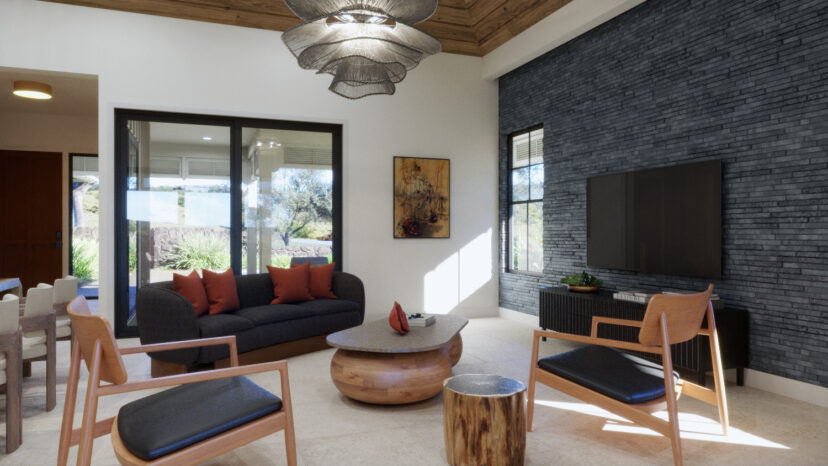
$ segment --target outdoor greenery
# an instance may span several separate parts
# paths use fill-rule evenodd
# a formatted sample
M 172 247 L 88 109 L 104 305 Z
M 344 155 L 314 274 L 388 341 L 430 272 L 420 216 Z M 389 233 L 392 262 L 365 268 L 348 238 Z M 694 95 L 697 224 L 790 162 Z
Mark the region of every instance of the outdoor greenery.
M 79 283 L 84 284 L 97 280 L 98 276 L 98 249 L 96 244 L 89 241 L 79 240 L 75 240 L 72 246 L 72 267 L 73 275 L 78 278 Z
M 173 252 L 169 253 L 164 260 L 166 266 L 176 270 L 206 269 L 213 270 L 225 270 L 229 268 L 231 262 L 230 258 L 229 245 L 225 239 L 212 235 L 193 235 L 187 237 L 177 244 Z
M 277 170 L 273 184 L 278 187 L 272 195 L 268 196 L 265 202 L 270 203 L 270 209 L 273 213 L 271 221 L 275 231 L 282 239 L 286 246 L 290 244 L 290 238 L 302 235 L 308 238 L 316 238 L 329 235 L 332 216 L 332 193 L 330 183 L 325 181 L 318 171 L 301 169 L 303 170 Z M 314 222 L 322 225 L 313 226 Z M 322 231 L 316 234 L 314 230 Z
M 561 279 L 561 283 L 566 284 L 572 286 L 599 286 L 603 283 L 598 278 L 589 274 L 584 270 L 581 274 L 574 273 Z

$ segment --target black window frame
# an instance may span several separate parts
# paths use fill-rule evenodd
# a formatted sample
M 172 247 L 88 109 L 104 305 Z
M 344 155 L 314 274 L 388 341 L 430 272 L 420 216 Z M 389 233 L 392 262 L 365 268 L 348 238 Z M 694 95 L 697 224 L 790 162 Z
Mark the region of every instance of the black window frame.
M 541 162 L 536 164 L 531 164 L 531 133 L 539 130 L 543 131 L 543 124 L 538 124 L 509 134 L 507 138 L 507 180 L 506 187 L 507 191 L 506 246 L 505 254 L 506 258 L 505 270 L 509 273 L 529 275 L 534 276 L 543 276 L 543 270 L 545 267 L 545 262 L 544 258 L 541 259 L 542 263 L 541 271 L 537 272 L 528 270 L 517 269 L 513 267 L 512 256 L 513 234 L 512 228 L 513 206 L 522 204 L 527 206 L 527 216 L 528 214 L 528 204 L 540 203 L 542 208 L 545 201 L 543 194 L 540 199 L 531 199 L 531 176 L 529 180 L 530 192 L 526 200 L 515 201 L 513 198 L 513 170 L 531 167 L 537 165 L 543 166 L 545 172 L 545 158 L 543 152 L 541 154 Z M 514 146 L 513 142 L 515 138 L 527 134 L 530 140 L 529 164 L 517 168 L 513 167 L 514 156 L 513 151 Z M 529 248 L 527 243 L 527 265 Z M 528 240 L 528 230 L 527 232 L 527 242 Z
M 130 138 L 127 122 L 133 120 L 169 123 L 191 124 L 228 127 L 231 132 L 230 144 L 231 222 L 230 232 L 231 266 L 236 275 L 241 274 L 242 218 L 241 164 L 242 158 L 242 128 L 255 128 L 323 132 L 331 133 L 332 139 L 332 192 L 333 196 L 332 215 L 332 254 L 336 271 L 343 271 L 343 161 L 343 125 L 339 124 L 183 113 L 116 108 L 114 121 L 115 147 L 115 237 L 114 245 L 115 279 L 114 331 L 117 338 L 138 337 L 137 326 L 130 326 L 128 256 L 128 220 L 126 216 L 126 196 L 129 165 L 128 154 Z

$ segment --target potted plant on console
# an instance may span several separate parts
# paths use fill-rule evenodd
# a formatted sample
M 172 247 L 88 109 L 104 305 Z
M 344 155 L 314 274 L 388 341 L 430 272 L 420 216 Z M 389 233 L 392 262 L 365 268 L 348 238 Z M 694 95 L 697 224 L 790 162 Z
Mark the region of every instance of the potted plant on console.
M 598 291 L 599 287 L 602 283 L 598 278 L 589 274 L 584 270 L 581 274 L 574 273 L 561 279 L 561 283 L 568 285 L 569 291 L 582 292 L 594 292 Z

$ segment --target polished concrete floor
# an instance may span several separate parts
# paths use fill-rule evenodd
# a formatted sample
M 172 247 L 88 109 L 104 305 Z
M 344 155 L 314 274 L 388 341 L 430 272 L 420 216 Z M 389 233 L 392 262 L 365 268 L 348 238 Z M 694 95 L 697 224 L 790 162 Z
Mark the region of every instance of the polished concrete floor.
M 289 359 L 289 372 L 294 405 L 299 465 L 445 465 L 441 396 L 417 404 L 395 407 L 372 406 L 345 399 L 334 387 L 328 375 L 332 349 Z M 828 463 L 828 409 L 746 387 L 727 386 L 732 428 L 728 436 L 721 435 L 715 408 L 684 396 L 679 403 L 685 464 L 803 465 Z M 672 464 L 669 440 L 546 387 L 538 388 L 534 431 L 527 435 L 526 464 Z M 527 381 L 532 327 L 499 318 L 473 319 L 463 331 L 464 353 L 453 373 L 495 373 Z M 45 412 L 44 363 L 35 363 L 32 376 L 24 385 L 24 436 L 22 446 L 13 454 L 0 456 L 0 464 L 55 464 L 69 359 L 67 342 L 58 343 L 58 407 L 50 413 Z M 283 433 L 276 433 L 218 458 L 208 464 L 286 464 Z M 117 464 L 107 435 L 96 440 L 93 464 Z M 145 355 L 126 356 L 131 381 L 149 376 L 149 363 Z M 116 414 L 119 406 L 142 395 L 103 398 L 98 418 Z M 278 393 L 279 385 L 276 373 L 252 377 L 258 383 Z M 549 342 L 542 345 L 544 355 L 566 350 L 567 345 Z M 71 449 L 70 464 L 74 464 L 76 448 Z M 137 344 L 136 340 L 126 340 L 121 345 Z M 85 386 L 85 369 L 80 383 Z

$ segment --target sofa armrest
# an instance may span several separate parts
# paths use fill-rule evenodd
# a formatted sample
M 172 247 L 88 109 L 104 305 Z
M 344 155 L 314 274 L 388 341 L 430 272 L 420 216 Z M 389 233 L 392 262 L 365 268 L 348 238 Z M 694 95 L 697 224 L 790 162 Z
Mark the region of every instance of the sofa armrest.
M 339 299 L 350 300 L 358 303 L 360 307 L 360 324 L 363 322 L 365 313 L 365 295 L 363 283 L 359 278 L 352 274 L 345 272 L 334 272 L 332 278 L 332 291 Z
M 136 315 L 141 345 L 195 339 L 201 338 L 194 307 L 184 296 L 170 289 L 150 285 L 139 288 L 136 295 Z M 192 366 L 198 361 L 200 349 L 196 348 L 185 349 L 152 353 L 150 357 L 162 361 Z

